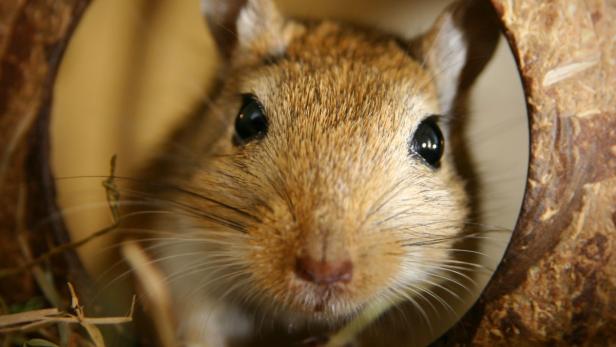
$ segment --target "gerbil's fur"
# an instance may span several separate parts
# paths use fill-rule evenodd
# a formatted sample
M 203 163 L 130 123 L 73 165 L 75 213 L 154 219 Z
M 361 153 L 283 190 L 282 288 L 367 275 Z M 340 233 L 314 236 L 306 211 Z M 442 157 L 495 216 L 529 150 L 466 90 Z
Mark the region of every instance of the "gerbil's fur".
M 372 302 L 404 300 L 430 281 L 451 256 L 448 250 L 463 230 L 469 213 L 467 193 L 453 163 L 449 134 L 449 119 L 470 84 L 491 55 L 496 40 L 493 34 L 482 51 L 473 46 L 473 30 L 468 29 L 469 0 L 448 9 L 425 36 L 407 41 L 388 34 L 330 21 L 306 22 L 283 18 L 268 0 L 227 1 L 204 0 L 204 11 L 223 59 L 218 85 L 205 111 L 190 118 L 174 136 L 145 177 L 146 184 L 136 189 L 172 214 L 148 221 L 148 227 L 164 236 L 147 247 L 168 278 L 179 320 L 178 337 L 187 345 L 224 346 L 230 339 L 251 336 L 260 328 L 255 316 L 281 324 L 339 326 Z M 430 115 L 442 115 L 439 122 L 445 135 L 445 154 L 437 170 L 409 154 L 409 142 L 419 123 Z M 234 121 L 245 93 L 254 94 L 262 104 L 270 126 L 264 138 L 239 147 L 233 145 Z M 327 264 L 345 261 L 352 264 L 352 279 L 325 285 L 306 281 L 296 274 L 296 261 L 303 256 Z

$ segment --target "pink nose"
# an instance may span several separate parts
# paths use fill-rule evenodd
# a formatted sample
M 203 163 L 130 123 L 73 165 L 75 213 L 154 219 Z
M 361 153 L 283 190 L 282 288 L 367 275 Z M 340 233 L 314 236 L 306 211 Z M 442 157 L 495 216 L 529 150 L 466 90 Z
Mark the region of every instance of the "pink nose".
M 327 285 L 339 282 L 348 283 L 352 277 L 353 264 L 350 260 L 334 261 L 317 261 L 308 256 L 304 256 L 297 259 L 295 271 L 298 276 L 303 279 L 318 284 L 327 284 Z

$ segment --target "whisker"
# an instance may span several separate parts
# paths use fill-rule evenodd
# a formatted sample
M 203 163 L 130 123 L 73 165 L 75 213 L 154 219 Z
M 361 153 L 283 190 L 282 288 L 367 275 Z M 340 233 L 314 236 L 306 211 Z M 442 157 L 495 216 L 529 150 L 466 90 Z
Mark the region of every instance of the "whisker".
M 431 322 L 427 314 L 421 305 L 410 295 L 403 291 L 401 291 L 396 288 L 392 287 L 393 288 L 387 288 L 397 296 L 405 299 L 413 305 L 418 311 L 426 323 L 428 327 L 431 334 L 433 333 L 433 327 Z M 431 307 L 436 311 L 436 309 L 433 304 L 429 303 L 431 302 L 425 298 L 422 294 L 412 287 L 409 286 L 405 289 L 411 291 L 416 294 L 418 298 L 422 298 L 424 301 L 428 302 Z

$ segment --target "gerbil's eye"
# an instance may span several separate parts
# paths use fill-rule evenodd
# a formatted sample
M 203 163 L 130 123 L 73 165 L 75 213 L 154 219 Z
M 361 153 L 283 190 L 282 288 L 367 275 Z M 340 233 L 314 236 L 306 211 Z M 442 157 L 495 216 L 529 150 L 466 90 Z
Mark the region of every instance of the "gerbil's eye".
M 261 138 L 266 134 L 268 126 L 267 120 L 264 113 L 263 108 L 254 95 L 247 94 L 243 95 L 243 102 L 240 111 L 235 121 L 235 127 L 234 144 L 241 145 L 255 139 Z
M 444 141 L 442 133 L 436 122 L 436 117 L 432 116 L 422 121 L 415 132 L 410 144 L 410 150 L 411 154 L 419 156 L 432 167 L 437 168 L 444 151 Z

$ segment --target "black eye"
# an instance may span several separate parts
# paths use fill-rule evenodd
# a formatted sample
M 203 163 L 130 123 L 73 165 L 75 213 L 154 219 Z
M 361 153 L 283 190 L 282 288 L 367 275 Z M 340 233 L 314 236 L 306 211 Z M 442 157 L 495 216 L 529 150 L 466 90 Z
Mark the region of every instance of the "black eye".
M 410 143 L 410 150 L 411 154 L 418 155 L 431 166 L 437 168 L 444 151 L 444 141 L 442 133 L 437 124 L 434 116 L 426 119 L 420 123 Z
M 264 113 L 263 108 L 254 95 L 247 94 L 243 95 L 243 102 L 240 111 L 235 121 L 235 127 L 234 144 L 241 145 L 255 139 L 261 138 L 266 134 L 268 126 L 267 120 Z

